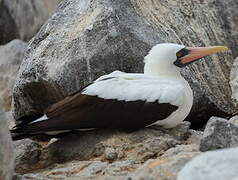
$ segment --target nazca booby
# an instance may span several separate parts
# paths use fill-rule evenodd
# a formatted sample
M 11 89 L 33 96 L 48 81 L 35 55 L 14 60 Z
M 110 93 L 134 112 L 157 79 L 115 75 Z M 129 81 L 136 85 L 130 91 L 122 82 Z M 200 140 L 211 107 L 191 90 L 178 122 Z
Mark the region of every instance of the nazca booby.
M 73 130 L 84 130 L 98 128 L 112 128 L 132 131 L 137 129 L 155 124 L 168 128 L 174 127 L 183 121 L 190 112 L 193 102 L 193 93 L 187 81 L 180 75 L 180 69 L 193 62 L 204 57 L 228 49 L 224 46 L 202 47 L 186 47 L 182 45 L 167 43 L 155 45 L 144 59 L 144 73 L 127 73 L 116 71 L 100 77 L 91 84 L 74 94 L 69 96 L 48 108 L 43 114 L 22 117 L 18 121 L 19 123 L 11 131 L 14 140 L 20 139 L 29 136 L 46 133 L 52 135 Z

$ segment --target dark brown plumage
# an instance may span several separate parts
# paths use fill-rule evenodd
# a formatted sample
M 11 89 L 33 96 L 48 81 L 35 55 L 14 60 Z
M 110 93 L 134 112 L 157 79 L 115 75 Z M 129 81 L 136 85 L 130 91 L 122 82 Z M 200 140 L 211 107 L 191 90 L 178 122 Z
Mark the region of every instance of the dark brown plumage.
M 23 122 L 18 125 L 10 132 L 19 134 L 22 136 L 28 134 L 37 134 L 51 131 L 66 130 L 81 129 L 88 128 L 102 128 L 119 129 L 127 131 L 132 131 L 144 127 L 153 123 L 159 120 L 165 119 L 167 117 L 174 111 L 179 107 L 166 103 L 161 104 L 157 102 L 133 101 L 128 102 L 109 99 L 104 99 L 94 96 L 84 95 L 80 93 L 76 93 L 53 105 L 45 111 L 46 116 L 47 114 L 48 120 L 36 122 L 31 124 L 29 118 L 26 118 L 26 123 L 22 118 Z M 18 139 L 17 135 L 12 139 Z M 30 120 L 34 122 L 34 119 Z

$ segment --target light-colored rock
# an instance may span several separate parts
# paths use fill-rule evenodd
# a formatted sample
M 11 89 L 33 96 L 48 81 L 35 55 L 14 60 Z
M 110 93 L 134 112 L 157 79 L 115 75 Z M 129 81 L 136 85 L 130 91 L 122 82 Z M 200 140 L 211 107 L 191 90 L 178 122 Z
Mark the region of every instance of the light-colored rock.
M 39 1 L 19 0 L 21 1 L 15 0 L 2 0 L 0 4 L 0 44 L 4 44 L 14 39 L 18 38 L 23 40 L 27 40 L 31 39 L 40 28 L 45 21 L 46 21 L 48 17 L 48 13 L 45 6 L 44 5 L 43 1 Z
M 165 180 L 175 180 L 177 175 L 177 174 L 184 165 L 186 163 L 191 159 L 201 153 L 198 150 L 198 146 L 194 145 L 179 145 L 166 151 L 164 155 L 156 159 L 151 159 L 142 164 L 136 162 L 132 160 L 121 160 L 110 163 L 96 160 L 84 161 L 74 161 L 66 163 L 58 164 L 53 165 L 40 171 L 24 175 L 20 178 L 39 179 L 49 180 L 52 179 L 67 179 L 71 180 L 80 179 L 100 179 L 104 180 L 123 179 L 123 180 L 127 179 L 138 180 L 145 179 L 158 180 L 156 179 Z
M 29 139 L 26 139 L 22 140 L 14 142 L 14 146 L 15 164 L 15 171 L 19 173 L 26 173 L 39 168 L 39 163 L 41 152 L 41 146 L 37 143 Z
M 177 180 L 230 180 L 236 180 L 238 179 L 238 175 L 237 171 L 238 167 L 238 148 L 231 148 L 229 149 L 225 149 L 214 151 L 207 152 L 195 158 L 184 166 L 184 168 L 179 172 Z
M 5 112 L 6 115 L 8 128 L 11 129 L 16 125 L 15 122 L 15 121 L 12 115 L 11 111 Z
M 187 133 L 189 135 L 188 122 L 184 122 L 177 128 L 167 130 L 154 126 L 136 131 L 132 133 L 128 133 L 111 130 L 98 130 L 86 132 L 76 132 L 68 135 L 60 139 L 54 139 L 48 143 L 38 143 L 28 139 L 14 142 L 14 148 L 16 159 L 16 171 L 19 173 L 29 173 L 35 170 L 45 168 L 53 164 L 58 163 L 62 164 L 73 160 L 84 161 L 88 161 L 107 162 L 105 166 L 105 170 L 109 176 L 121 176 L 127 174 L 127 168 L 132 170 L 135 164 L 143 163 L 149 159 L 159 157 L 170 148 L 183 143 L 187 138 Z
M 20 141 L 17 143 L 23 145 L 16 149 L 20 152 L 31 154 L 29 151 L 31 148 L 35 155 L 25 156 L 21 156 L 22 162 L 21 167 L 26 167 L 31 166 L 27 174 L 21 175 L 16 175 L 16 178 L 29 179 L 42 179 L 46 180 L 55 179 L 100 179 L 104 180 L 123 179 L 142 177 L 150 177 L 156 179 L 160 177 L 165 180 L 167 178 L 175 179 L 177 173 L 187 161 L 200 153 L 198 144 L 186 144 L 191 135 L 189 128 L 189 122 L 184 122 L 177 127 L 172 129 L 164 129 L 157 126 L 153 126 L 130 133 L 126 133 L 113 130 L 99 130 L 84 132 L 76 132 L 68 135 L 60 139 L 53 139 L 47 143 L 42 143 L 39 150 L 39 144 L 34 145 L 32 141 L 28 140 L 24 143 Z M 37 161 L 33 166 L 32 161 Z M 40 155 L 37 151 L 40 150 Z M 30 160 L 26 161 L 27 157 Z
M 118 155 L 115 149 L 113 148 L 106 148 L 104 153 L 105 157 L 106 160 L 111 161 L 115 161 L 118 157 Z
M 46 8 L 47 8 L 49 16 L 50 15 L 54 14 L 53 13 L 56 9 L 60 1 L 61 0 L 49 0 L 51 1 L 47 0 L 43 0 Z
M 142 72 L 143 68 L 143 57 L 147 54 L 149 49 L 155 44 L 163 42 L 175 42 L 191 46 L 227 45 L 232 51 L 213 56 L 207 57 L 207 61 L 198 62 L 185 69 L 183 73 L 190 83 L 194 91 L 195 99 L 192 113 L 190 117 L 196 125 L 201 121 L 207 120 L 213 114 L 230 113 L 236 110 L 235 104 L 230 97 L 231 93 L 229 85 L 229 70 L 234 60 L 232 55 L 237 54 L 236 48 L 237 40 L 237 32 L 236 28 L 238 24 L 235 18 L 237 15 L 236 7 L 238 2 L 234 0 L 223 1 L 219 0 L 219 3 L 214 3 L 214 0 L 202 1 L 194 1 L 184 0 L 180 1 L 130 0 L 100 0 L 96 1 L 82 0 L 67 0 L 62 2 L 57 10 L 31 41 L 14 88 L 14 117 L 18 118 L 24 115 L 43 111 L 47 107 L 79 89 L 101 75 L 105 74 L 117 69 L 128 72 Z M 229 28 L 222 28 L 224 24 Z
M 14 169 L 14 160 L 12 143 L 9 131 L 7 125 L 5 114 L 3 111 L 2 105 L 2 101 L 0 99 L 0 179 L 3 180 L 11 180 L 12 178 L 13 173 Z
M 143 165 L 139 168 L 133 173 L 127 176 L 130 178 L 134 180 L 142 180 L 146 179 L 151 180 L 175 180 L 177 176 L 178 173 L 187 162 L 196 156 L 199 155 L 199 152 L 183 152 L 185 153 L 180 153 L 176 155 L 163 158 L 162 157 L 158 159 L 154 160 L 149 160 Z
M 109 164 L 105 170 L 105 174 L 114 177 L 112 176 L 116 177 L 115 176 L 119 177 L 121 176 L 125 176 L 132 171 L 134 171 L 137 167 L 138 169 L 138 164 L 135 163 L 135 161 L 129 160 L 125 160 L 123 161 L 119 161 Z
M 21 63 L 23 59 L 25 51 L 27 47 L 27 43 L 24 42 L 20 40 L 14 40 L 5 45 L 0 46 L 0 97 L 3 97 L 3 104 L 5 111 L 10 111 L 11 107 L 12 93 L 13 86 L 15 82 L 16 77 Z
M 238 126 L 238 116 L 236 116 L 238 115 L 234 116 L 231 118 L 230 118 L 228 122 L 233 124 L 237 126 Z
M 232 93 L 232 98 L 236 99 L 238 102 L 238 57 L 237 57 L 234 62 L 231 68 L 230 75 L 230 85 Z
M 238 126 L 228 122 L 228 120 L 222 118 L 216 117 L 211 117 L 208 122 L 206 127 L 204 131 L 203 137 L 201 139 L 200 146 L 200 150 L 203 151 L 213 150 L 223 148 L 233 147 L 238 146 Z
M 61 162 L 78 159 L 79 160 L 88 160 L 93 157 L 99 160 L 108 161 L 112 162 L 116 160 L 132 160 L 138 162 L 144 162 L 149 159 L 159 156 L 164 153 L 168 149 L 184 142 L 187 137 L 185 134 L 189 134 L 189 129 L 184 128 L 180 127 L 183 126 L 188 127 L 187 122 L 183 122 L 178 129 L 183 129 L 183 132 L 179 133 L 174 133 L 176 132 L 176 128 L 168 130 L 154 126 L 140 130 L 130 133 L 119 132 L 112 130 L 97 130 L 90 132 L 80 132 L 69 135 L 58 140 L 54 142 L 46 147 L 49 154 L 47 160 L 53 162 Z
M 203 136 L 203 132 L 201 131 L 197 131 L 190 129 L 189 132 L 190 133 L 189 137 L 186 141 L 187 144 L 194 144 L 199 145 L 202 137 Z
M 21 179 L 19 178 L 40 179 L 48 180 L 55 179 L 65 179 L 69 180 L 84 179 L 104 179 L 102 180 L 111 179 L 120 179 L 120 177 L 124 177 L 125 180 L 125 176 L 133 170 L 137 168 L 138 166 L 132 161 L 120 161 L 113 163 L 109 164 L 108 162 L 95 161 L 91 160 L 93 161 L 84 161 L 72 162 L 61 165 L 59 164 L 49 168 L 40 172 L 32 173 L 23 175 L 23 176 L 18 178 Z
M 166 157 L 171 157 L 179 154 L 191 152 L 200 152 L 199 147 L 197 144 L 189 144 L 187 145 L 184 144 L 180 145 L 176 145 L 176 146 L 169 149 L 160 157 L 164 157 L 162 158 Z

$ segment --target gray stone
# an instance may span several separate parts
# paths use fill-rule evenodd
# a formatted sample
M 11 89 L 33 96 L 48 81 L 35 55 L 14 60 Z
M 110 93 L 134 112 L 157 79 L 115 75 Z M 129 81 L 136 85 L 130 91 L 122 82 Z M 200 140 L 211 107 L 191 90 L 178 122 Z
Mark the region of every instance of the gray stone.
M 105 170 L 105 174 L 112 176 L 125 176 L 130 172 L 134 170 L 138 167 L 138 164 L 135 163 L 135 161 L 129 160 L 125 160 L 123 161 L 119 161 L 109 164 L 107 168 Z
M 32 38 L 42 25 L 47 19 L 48 18 L 48 14 L 43 2 L 44 1 L 38 1 L 20 0 L 22 1 L 14 0 L 1 0 L 0 5 L 0 44 L 4 44 L 14 39 L 18 38 L 26 41 Z
M 183 74 L 189 81 L 194 91 L 195 99 L 192 113 L 190 117 L 195 124 L 208 119 L 212 115 L 230 113 L 236 110 L 234 101 L 231 98 L 231 91 L 229 85 L 229 70 L 232 64 L 234 56 L 237 56 L 236 46 L 238 38 L 236 17 L 238 13 L 236 9 L 238 2 L 235 0 L 221 1 L 223 0 L 194 1 L 184 0 L 180 1 L 130 0 L 100 0 L 96 1 L 82 0 L 66 0 L 61 3 L 56 11 L 30 43 L 16 82 L 13 93 L 14 101 L 14 107 L 13 112 L 16 119 L 24 115 L 41 112 L 47 107 L 79 89 L 101 75 L 105 74 L 117 69 L 128 72 L 142 72 L 143 68 L 143 57 L 147 54 L 149 49 L 155 44 L 163 42 L 175 42 L 191 46 L 204 46 L 224 44 L 231 48 L 229 52 L 207 57 L 207 61 L 196 63 L 183 70 Z M 229 28 L 223 28 L 224 25 Z
M 35 155 L 31 155 L 36 161 L 35 165 L 31 165 L 31 169 L 22 176 L 16 174 L 16 177 L 26 179 L 73 179 L 100 179 L 104 180 L 123 179 L 127 179 L 131 177 L 135 179 L 151 177 L 151 179 L 158 179 L 159 176 L 162 180 L 169 179 L 175 179 L 177 173 L 188 160 L 199 154 L 199 146 L 196 144 L 191 144 L 187 145 L 182 143 L 187 143 L 188 135 L 190 131 L 188 128 L 189 122 L 184 122 L 178 126 L 172 129 L 165 129 L 154 126 L 143 129 L 130 133 L 126 133 L 113 130 L 99 130 L 84 132 L 76 132 L 59 139 L 53 139 L 47 144 L 42 145 L 40 156 L 36 152 Z M 31 157 L 23 158 L 24 167 L 26 167 L 32 164 Z M 37 150 L 39 145 L 33 146 L 28 145 L 29 149 Z M 22 147 L 27 147 L 27 143 L 18 143 L 23 144 Z M 27 140 L 28 141 L 30 145 L 33 141 Z M 29 158 L 28 162 L 24 160 Z
M 49 16 L 50 15 L 54 14 L 53 13 L 56 9 L 60 1 L 61 0 L 49 0 L 51 1 L 47 0 L 43 0 L 46 8 L 47 8 Z
M 199 150 L 199 146 L 195 144 L 184 144 L 180 145 L 176 145 L 176 146 L 169 149 L 165 152 L 164 153 L 161 157 L 170 157 L 180 154 L 191 152 L 200 152 Z
M 238 57 L 237 57 L 232 65 L 230 75 L 230 85 L 232 93 L 232 98 L 236 99 L 237 101 L 238 99 Z
M 228 122 L 233 124 L 237 126 L 238 126 L 238 116 L 236 116 L 238 115 L 234 116 L 231 118 L 230 118 Z
M 14 142 L 14 146 L 15 164 L 15 171 L 19 173 L 26 173 L 39 168 L 40 166 L 39 162 L 42 149 L 41 149 L 42 147 L 37 143 L 29 139 L 26 139 L 22 140 Z
M 178 129 L 184 129 L 182 133 L 175 133 L 177 127 L 169 130 L 166 130 L 162 128 L 155 128 L 154 126 L 136 131 L 132 133 L 126 133 L 113 130 L 97 130 L 89 132 L 75 132 L 74 134 L 68 135 L 48 145 L 46 148 L 49 154 L 48 155 L 47 161 L 52 163 L 57 162 L 63 162 L 73 160 L 88 160 L 92 158 L 97 158 L 97 160 L 106 161 L 112 162 L 118 159 L 123 160 L 131 160 L 139 162 L 144 162 L 151 158 L 159 156 L 168 149 L 184 142 L 187 137 L 183 134 L 188 134 L 189 130 L 188 128 L 186 133 L 185 130 L 187 126 L 187 122 L 183 122 Z M 178 134 L 182 135 L 179 138 Z M 185 126 L 184 128 L 181 126 Z
M 11 17 L 11 13 L 7 7 L 5 1 L 1 0 L 0 3 L 0 44 L 4 44 L 14 39 L 19 38 L 19 34 L 16 23 L 12 16 Z
M 234 125 L 235 124 L 230 123 L 225 119 L 217 117 L 211 117 L 208 122 L 206 127 L 204 131 L 203 137 L 201 138 L 200 149 L 201 151 L 205 151 L 218 149 L 223 148 L 238 146 L 238 126 Z
M 113 148 L 106 148 L 105 151 L 105 159 L 109 161 L 113 161 L 117 159 L 118 157 L 118 155 L 115 149 Z
M 199 146 L 200 144 L 201 139 L 203 135 L 203 132 L 202 131 L 198 131 L 190 129 L 189 132 L 190 134 L 187 140 L 186 141 L 187 144 L 195 144 Z
M 238 148 L 232 148 L 228 149 L 224 149 L 215 151 L 206 152 L 195 158 L 184 166 L 184 168 L 179 172 L 177 180 L 231 180 L 236 180 L 238 179 L 238 175 L 237 171 L 238 167 Z
M 125 176 L 133 170 L 137 168 L 137 165 L 132 161 L 120 161 L 113 163 L 110 164 L 106 162 L 96 161 L 92 160 L 90 161 L 85 161 L 71 162 L 63 164 L 58 164 L 53 167 L 51 167 L 47 169 L 42 170 L 39 172 L 25 174 L 22 176 L 16 175 L 16 180 L 39 179 L 45 180 L 58 179 L 67 179 L 71 180 L 82 179 L 99 179 L 104 180 L 108 179 L 112 180 L 116 178 L 117 179 L 125 179 Z M 124 178 L 119 178 L 122 177 Z
M 10 134 L 8 129 L 6 119 L 4 111 L 3 113 L 2 102 L 0 98 L 0 179 L 3 180 L 11 180 L 12 178 L 13 173 L 14 169 L 14 163 L 13 148 L 11 139 Z
M 121 160 L 110 163 L 98 160 L 94 160 L 84 161 L 79 161 L 75 160 L 71 162 L 56 164 L 47 168 L 42 169 L 41 171 L 33 172 L 29 174 L 26 174 L 20 177 L 24 179 L 42 179 L 46 180 L 55 179 L 67 179 L 71 180 L 82 179 L 93 179 L 106 180 L 121 179 L 125 180 L 130 178 L 134 180 L 140 179 L 148 179 L 173 180 L 176 178 L 177 174 L 184 164 L 194 157 L 200 154 L 196 145 L 177 145 L 177 146 L 166 151 L 163 156 L 155 159 L 150 159 L 144 163 L 139 163 L 133 160 Z M 132 148 L 131 151 L 135 151 Z
M 23 59 L 25 51 L 27 47 L 27 43 L 24 42 L 20 40 L 14 40 L 5 45 L 0 46 L 0 97 L 3 97 L 3 104 L 5 111 L 10 111 L 11 107 L 12 91 L 20 65 Z
M 178 173 L 187 162 L 196 156 L 199 155 L 199 152 L 183 152 L 185 153 L 180 153 L 176 155 L 167 157 L 163 157 L 153 160 L 149 160 L 134 172 L 128 175 L 128 179 L 130 178 L 134 180 L 161 180 L 175 180 L 177 176 Z

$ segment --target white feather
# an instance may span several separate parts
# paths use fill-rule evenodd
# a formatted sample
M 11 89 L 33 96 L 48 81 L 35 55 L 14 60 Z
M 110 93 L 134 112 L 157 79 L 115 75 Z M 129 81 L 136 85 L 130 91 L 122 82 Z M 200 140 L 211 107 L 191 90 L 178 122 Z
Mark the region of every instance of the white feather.
M 101 98 L 108 99 L 115 99 L 125 101 L 133 101 L 140 100 L 149 102 L 153 102 L 157 101 L 160 103 L 168 103 L 179 106 L 183 104 L 183 100 L 185 95 L 184 92 L 184 88 L 183 84 L 178 82 L 177 80 L 171 79 L 163 79 L 153 76 L 147 76 L 143 74 L 134 74 L 120 72 L 116 71 L 108 75 L 103 76 L 98 79 L 91 85 L 86 88 L 82 93 L 86 95 L 97 96 Z
M 31 124 L 42 121 L 48 120 L 48 119 L 47 115 L 43 115 L 43 116 L 29 123 L 30 124 Z

